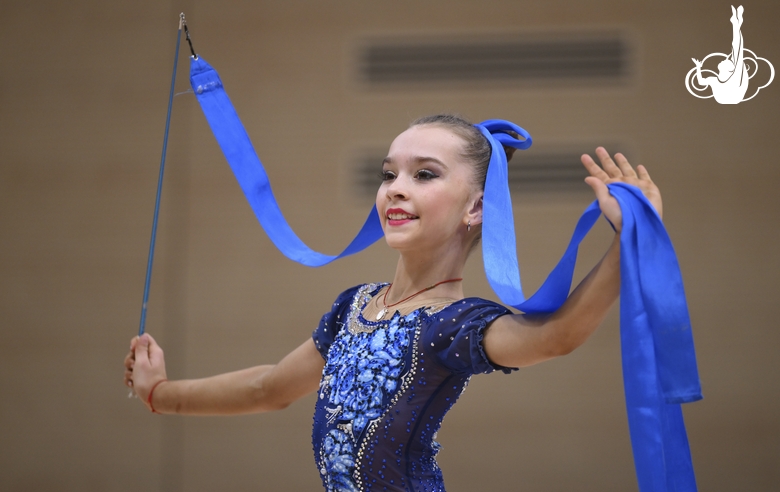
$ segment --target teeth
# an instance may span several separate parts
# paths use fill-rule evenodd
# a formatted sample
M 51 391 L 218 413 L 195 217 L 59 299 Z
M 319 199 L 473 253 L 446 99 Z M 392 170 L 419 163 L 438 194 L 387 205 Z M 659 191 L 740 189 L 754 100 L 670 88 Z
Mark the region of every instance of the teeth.
M 414 216 L 406 214 L 388 214 L 387 217 L 391 220 L 398 220 L 413 219 L 417 218 Z

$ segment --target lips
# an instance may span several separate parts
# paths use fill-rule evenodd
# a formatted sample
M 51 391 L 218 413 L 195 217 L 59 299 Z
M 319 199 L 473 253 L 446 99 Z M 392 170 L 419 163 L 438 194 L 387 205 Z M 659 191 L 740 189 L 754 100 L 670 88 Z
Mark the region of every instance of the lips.
M 386 211 L 386 216 L 388 225 L 394 226 L 398 226 L 419 218 L 419 217 L 404 210 L 399 208 L 391 208 Z

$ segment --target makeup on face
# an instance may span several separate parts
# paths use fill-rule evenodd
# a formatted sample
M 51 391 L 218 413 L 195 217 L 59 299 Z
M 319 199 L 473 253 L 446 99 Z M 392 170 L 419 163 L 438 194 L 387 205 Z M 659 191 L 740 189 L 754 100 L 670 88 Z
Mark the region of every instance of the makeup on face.
M 387 224 L 390 226 L 400 226 L 404 224 L 408 223 L 419 218 L 416 215 L 412 214 L 401 208 L 391 208 L 386 211 Z
M 395 138 L 382 165 L 382 183 L 377 194 L 377 209 L 381 216 L 388 244 L 392 247 L 421 247 L 425 244 L 432 247 L 453 237 L 453 231 L 466 224 L 463 219 L 470 194 L 474 191 L 472 185 L 473 171 L 461 156 L 462 139 L 448 130 L 432 126 L 411 128 Z

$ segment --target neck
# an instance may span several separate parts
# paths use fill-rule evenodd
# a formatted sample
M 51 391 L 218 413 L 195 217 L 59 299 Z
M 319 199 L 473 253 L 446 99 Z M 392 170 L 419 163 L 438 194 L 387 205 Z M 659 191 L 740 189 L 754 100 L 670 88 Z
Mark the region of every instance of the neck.
M 468 253 L 461 248 L 451 248 L 432 251 L 402 251 L 397 266 L 391 290 L 386 300 L 387 304 L 391 304 L 444 280 L 461 278 Z M 451 282 L 442 284 L 431 290 L 420 294 L 416 299 L 439 298 L 443 297 L 455 299 L 464 298 L 462 282 Z

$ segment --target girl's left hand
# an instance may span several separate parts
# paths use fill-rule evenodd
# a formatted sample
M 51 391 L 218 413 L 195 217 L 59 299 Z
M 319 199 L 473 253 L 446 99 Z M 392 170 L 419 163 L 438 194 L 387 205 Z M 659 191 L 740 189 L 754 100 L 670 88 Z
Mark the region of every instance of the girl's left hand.
M 640 189 L 644 195 L 654 207 L 660 216 L 662 216 L 662 202 L 659 189 L 653 182 L 644 166 L 638 165 L 635 171 L 624 156 L 620 153 L 614 154 L 614 161 L 603 147 L 598 147 L 595 152 L 601 163 L 601 168 L 589 155 L 585 154 L 580 159 L 590 175 L 584 180 L 594 191 L 602 212 L 613 225 L 618 233 L 622 228 L 622 214 L 618 202 L 610 193 L 606 185 L 617 182 L 621 182 L 632 185 Z

